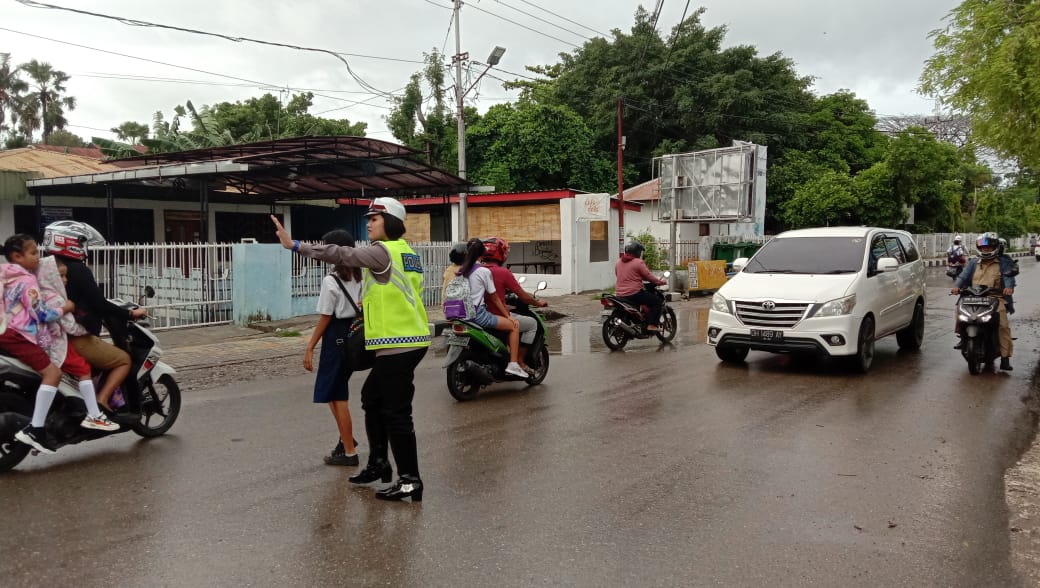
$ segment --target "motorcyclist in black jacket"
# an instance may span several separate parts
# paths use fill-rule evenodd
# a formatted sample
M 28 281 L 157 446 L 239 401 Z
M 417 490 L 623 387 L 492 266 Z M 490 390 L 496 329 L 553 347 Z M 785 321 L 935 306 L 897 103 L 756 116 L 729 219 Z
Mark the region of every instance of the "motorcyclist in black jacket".
M 127 352 L 99 338 L 103 322 L 107 320 L 124 322 L 144 317 L 147 313 L 143 307 L 129 310 L 116 305 L 107 300 L 98 285 L 91 270 L 85 263 L 88 246 L 105 244 L 104 238 L 90 225 L 76 221 L 57 221 L 47 226 L 44 233 L 43 246 L 48 253 L 59 257 L 67 269 L 67 297 L 75 303 L 74 317 L 79 325 L 83 327 L 84 333 L 77 335 L 70 334 L 69 341 L 79 354 L 83 356 L 93 368 L 107 371 L 108 375 L 97 394 L 98 404 L 108 412 L 112 412 L 110 401 L 116 389 L 125 379 L 130 372 L 131 360 Z

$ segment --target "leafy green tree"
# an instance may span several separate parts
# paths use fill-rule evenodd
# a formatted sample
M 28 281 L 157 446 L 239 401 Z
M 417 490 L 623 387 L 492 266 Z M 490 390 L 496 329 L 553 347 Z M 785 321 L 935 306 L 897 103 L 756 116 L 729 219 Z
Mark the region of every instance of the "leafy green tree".
M 117 127 L 112 128 L 111 131 L 117 135 L 120 140 L 135 143 L 148 137 L 149 131 L 149 127 L 144 124 L 131 121 L 127 121 L 122 123 Z
M 539 104 L 523 98 L 516 104 L 502 104 L 491 107 L 477 123 L 467 128 L 467 144 L 471 149 L 470 164 L 473 171 L 471 177 L 478 183 L 493 185 L 500 191 L 516 191 L 568 187 L 594 192 L 611 190 L 611 160 L 599 156 L 594 148 L 592 134 L 579 115 L 565 107 Z
M 904 202 L 893 195 L 894 177 L 887 162 L 879 162 L 856 175 L 852 180 L 852 191 L 857 200 L 858 212 L 858 222 L 864 225 L 886 227 L 895 227 L 904 224 L 907 219 L 907 210 Z
M 976 229 L 982 231 L 995 231 L 1003 237 L 1010 238 L 1021 236 L 1027 231 L 1029 223 L 1026 203 L 1012 194 L 993 188 L 987 188 L 979 192 L 979 200 L 974 219 Z
M 59 129 L 52 132 L 48 140 L 47 144 L 50 145 L 68 147 L 87 147 L 88 145 L 82 138 L 64 129 Z
M 785 203 L 782 210 L 782 217 L 789 227 L 796 228 L 854 224 L 858 221 L 859 201 L 853 193 L 851 178 L 846 174 L 828 170 L 804 183 L 795 192 L 792 198 Z
M 430 53 L 423 55 L 426 63 L 422 70 L 412 75 L 401 97 L 395 98 L 392 112 L 384 118 L 388 127 L 395 138 L 403 144 L 426 154 L 428 163 L 447 169 L 457 170 L 458 157 L 457 142 L 458 127 L 444 87 L 446 76 L 443 56 L 435 49 Z M 474 108 L 463 108 L 468 127 L 473 125 L 481 118 Z
M 23 128 L 31 133 L 42 126 L 42 140 L 45 145 L 54 129 L 63 129 L 67 124 L 64 112 L 74 110 L 76 106 L 76 98 L 66 95 L 65 83 L 70 79 L 66 73 L 55 69 L 48 63 L 43 63 L 34 59 L 20 67 L 30 79 L 32 92 L 25 97 L 25 108 L 22 112 Z M 27 117 L 29 109 L 35 111 L 35 116 Z
M 16 124 L 19 107 L 23 99 L 23 95 L 28 89 L 28 84 L 20 78 L 18 68 L 12 66 L 9 53 L 0 53 L 0 133 L 10 133 Z
M 804 146 L 802 114 L 809 112 L 813 102 L 809 78 L 797 75 L 793 62 L 778 53 L 761 58 L 752 46 L 722 47 L 726 31 L 724 27 L 706 28 L 701 24 L 702 8 L 673 28 L 666 40 L 657 32 L 651 16 L 641 7 L 628 34 L 616 29 L 609 40 L 597 36 L 570 54 L 561 54 L 558 64 L 527 68 L 544 77 L 538 81 L 514 81 L 510 86 L 521 88 L 524 96 L 537 103 L 567 106 L 585 121 L 592 133 L 596 150 L 607 155 L 615 152 L 617 139 L 617 101 L 623 97 L 623 132 L 626 137 L 625 162 L 634 164 L 637 173 L 625 174 L 626 183 L 635 184 L 650 176 L 653 156 L 680 144 L 686 151 L 732 145 L 733 140 L 745 140 L 768 146 L 770 157 L 780 156 L 785 148 Z
M 950 192 L 957 189 L 945 182 L 956 178 L 960 172 L 960 159 L 956 146 L 940 142 L 928 130 L 921 127 L 911 127 L 899 133 L 891 142 L 885 160 L 891 175 L 893 196 L 902 204 L 915 206 L 915 223 L 936 231 L 945 232 L 956 230 L 959 222 L 959 195 L 954 199 Z
M 1040 165 L 1040 60 L 1036 59 L 1040 34 L 1040 3 L 1023 0 L 992 1 L 988 0 L 963 0 L 948 16 L 948 26 L 930 33 L 936 52 L 926 63 L 920 86 L 921 92 L 939 97 L 956 111 L 965 113 L 971 117 L 974 140 L 993 149 L 999 154 L 1027 165 Z

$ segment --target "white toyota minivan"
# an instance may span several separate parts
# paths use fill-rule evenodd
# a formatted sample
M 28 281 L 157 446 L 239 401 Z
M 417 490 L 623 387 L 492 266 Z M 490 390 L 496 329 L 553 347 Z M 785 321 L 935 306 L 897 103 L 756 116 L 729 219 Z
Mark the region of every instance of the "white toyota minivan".
M 925 268 L 910 233 L 898 230 L 866 227 L 831 227 L 789 231 L 776 236 L 749 258 L 735 260 L 732 267 L 738 272 L 714 294 L 708 322 L 707 341 L 724 362 L 742 362 L 751 350 L 785 353 L 806 353 L 848 357 L 850 368 L 865 374 L 873 361 L 875 340 L 895 332 L 900 348 L 918 349 L 923 342 L 925 314 Z

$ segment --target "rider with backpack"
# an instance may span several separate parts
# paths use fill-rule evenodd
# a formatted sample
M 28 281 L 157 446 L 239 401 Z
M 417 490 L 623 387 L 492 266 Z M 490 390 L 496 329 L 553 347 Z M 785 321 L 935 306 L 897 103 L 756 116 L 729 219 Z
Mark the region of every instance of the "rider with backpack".
M 468 240 L 466 256 L 456 276 L 445 288 L 444 307 L 445 317 L 449 319 L 466 319 L 488 330 L 500 330 L 509 332 L 510 361 L 505 370 L 509 374 L 523 378 L 530 376 L 519 364 L 519 322 L 513 318 L 508 318 L 510 313 L 498 296 L 485 296 L 485 294 L 493 294 L 497 292 L 491 271 L 486 267 L 477 263 L 486 253 L 485 244 L 479 239 Z M 486 300 L 496 307 L 496 314 L 490 313 L 485 303 Z
M 965 249 L 961 244 L 962 238 L 960 235 L 956 235 L 952 244 L 947 251 L 947 261 L 948 269 L 947 274 L 952 278 L 956 279 L 964 268 L 967 262 L 967 253 Z

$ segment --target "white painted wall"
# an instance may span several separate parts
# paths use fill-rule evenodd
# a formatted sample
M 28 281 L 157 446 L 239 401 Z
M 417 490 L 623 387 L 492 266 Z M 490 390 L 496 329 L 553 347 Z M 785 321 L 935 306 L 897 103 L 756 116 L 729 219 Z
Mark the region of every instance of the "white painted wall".
M 0 199 L 0 242 L 10 236 L 14 234 L 14 202 L 10 200 L 4 200 Z

